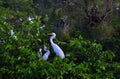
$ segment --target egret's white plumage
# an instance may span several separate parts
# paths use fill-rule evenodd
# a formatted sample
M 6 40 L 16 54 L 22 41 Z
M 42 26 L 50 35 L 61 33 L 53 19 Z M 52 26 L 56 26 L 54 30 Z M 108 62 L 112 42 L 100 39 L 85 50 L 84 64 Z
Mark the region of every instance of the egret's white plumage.
M 31 22 L 29 23 L 33 23 L 34 18 L 28 17 L 28 20 Z
M 42 31 L 45 26 L 46 25 L 44 25 L 43 24 L 40 28 Z
M 54 33 L 50 34 L 52 35 L 50 38 L 50 42 L 53 49 L 56 54 L 57 55 L 61 57 L 61 58 L 65 58 L 64 52 L 62 50 L 58 45 L 53 42 L 53 40 L 56 36 L 56 34 Z
M 42 48 L 39 48 L 39 52 L 42 52 Z
M 12 28 L 10 31 L 10 34 L 11 36 L 14 35 L 14 32 Z
M 43 59 L 46 60 L 49 58 L 50 52 L 47 48 L 48 47 L 44 46 L 44 51 L 47 52 L 43 55 Z
M 16 38 L 18 37 L 14 35 L 14 32 L 12 28 L 10 31 L 10 35 L 14 37 L 15 40 L 19 40 Z
M 116 10 L 119 10 L 119 7 L 116 7 Z

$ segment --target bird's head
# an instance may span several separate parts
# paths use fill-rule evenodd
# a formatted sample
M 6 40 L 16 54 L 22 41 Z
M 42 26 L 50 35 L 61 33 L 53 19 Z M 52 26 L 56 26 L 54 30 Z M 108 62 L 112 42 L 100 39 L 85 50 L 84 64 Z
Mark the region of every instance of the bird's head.
M 49 49 L 49 47 L 45 45 L 44 46 L 44 51 L 48 51 Z
M 48 35 L 55 37 L 56 35 L 57 34 L 53 32 Z

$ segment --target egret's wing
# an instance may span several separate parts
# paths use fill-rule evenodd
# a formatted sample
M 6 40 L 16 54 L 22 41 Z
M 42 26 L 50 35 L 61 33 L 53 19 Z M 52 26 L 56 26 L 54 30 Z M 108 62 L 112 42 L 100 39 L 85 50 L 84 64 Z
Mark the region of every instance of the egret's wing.
M 65 58 L 65 56 L 62 50 L 57 44 L 53 44 L 52 46 L 54 51 L 56 54 L 57 55 L 61 57 L 61 58 Z

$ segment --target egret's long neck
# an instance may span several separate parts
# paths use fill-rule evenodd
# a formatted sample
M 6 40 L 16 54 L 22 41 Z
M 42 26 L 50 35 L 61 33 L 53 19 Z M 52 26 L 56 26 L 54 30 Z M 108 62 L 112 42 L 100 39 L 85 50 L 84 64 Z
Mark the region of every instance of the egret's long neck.
M 53 39 L 56 37 L 52 36 L 50 38 L 50 43 L 53 44 L 54 44 Z

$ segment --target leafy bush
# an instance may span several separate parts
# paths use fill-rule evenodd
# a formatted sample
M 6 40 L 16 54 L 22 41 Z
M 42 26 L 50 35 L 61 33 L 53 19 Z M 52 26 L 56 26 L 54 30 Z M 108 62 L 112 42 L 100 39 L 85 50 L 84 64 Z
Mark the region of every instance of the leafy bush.
M 0 61 L 1 59 L 0 68 L 0 78 L 3 79 L 22 79 L 20 78 L 27 79 L 77 79 L 111 79 L 120 78 L 119 74 L 120 70 L 120 63 L 118 62 L 113 61 L 114 56 L 115 58 L 115 53 L 109 50 L 103 50 L 103 49 L 102 45 L 97 43 L 94 41 L 92 42 L 83 38 L 81 32 L 79 32 L 75 33 L 74 37 L 69 37 L 67 41 L 66 42 L 62 42 L 56 38 L 55 42 L 62 48 L 65 54 L 65 59 L 62 59 L 54 55 L 54 53 L 51 46 L 50 46 L 48 33 L 52 32 L 53 30 L 46 26 L 44 30 L 39 29 L 42 24 L 41 24 L 40 20 L 41 16 L 37 16 L 33 22 L 34 23 L 29 22 L 26 18 L 29 18 L 21 12 L 20 13 L 18 12 L 19 17 L 24 19 L 21 23 L 19 19 L 20 24 L 19 26 L 11 23 L 11 19 L 16 17 L 16 13 L 12 10 L 7 9 L 2 7 L 0 15 Z M 43 53 L 39 52 L 39 48 L 43 48 L 44 45 L 46 45 L 50 48 L 51 52 L 49 59 L 46 61 L 42 59 L 42 56 L 38 59 L 36 56 L 38 52 L 41 54 Z M 10 32 L 9 31 L 14 28 L 15 34 L 13 35 L 17 36 L 17 39 L 14 39 L 14 36 L 10 36 Z M 4 20 L 5 16 L 6 16 L 9 21 Z M 46 19 L 49 20 L 48 16 L 46 14 Z M 108 36 L 111 34 L 108 30 Z M 25 0 L 25 5 L 27 1 Z
M 0 33 L 5 35 L 2 37 L 5 41 L 5 43 L 1 43 L 0 50 L 1 51 L 0 56 L 1 63 L 0 64 L 1 66 L 0 71 L 2 75 L 2 78 L 17 79 L 26 78 L 24 79 L 28 79 L 37 78 L 35 79 L 42 78 L 50 78 L 55 79 L 72 78 L 77 79 L 79 78 L 86 79 L 91 79 L 96 78 L 94 79 L 103 78 L 115 78 L 114 74 L 117 72 L 118 64 L 114 65 L 113 59 L 115 55 L 114 53 L 108 50 L 109 51 L 103 51 L 102 49 L 102 45 L 97 43 L 86 40 L 81 36 L 79 35 L 75 37 L 77 38 L 71 38 L 70 41 L 66 42 L 61 42 L 58 40 L 56 41 L 63 49 L 65 53 L 66 57 L 65 59 L 62 59 L 58 57 L 49 57 L 51 58 L 47 61 L 43 60 L 42 57 L 39 59 L 37 59 L 36 55 L 39 51 L 37 50 L 45 44 L 50 42 L 48 42 L 47 30 L 42 31 L 41 29 L 37 30 L 37 29 L 40 25 L 39 21 L 34 21 L 34 23 L 30 24 L 29 22 L 25 21 L 24 21 L 22 25 L 23 28 L 21 29 L 24 31 L 15 32 L 15 34 L 18 38 L 18 40 L 16 40 L 7 33 L 7 31 L 0 31 L 2 32 Z M 8 25 L 7 23 L 3 24 L 2 23 L 1 29 L 6 30 L 4 27 Z M 8 26 L 12 27 L 11 25 Z M 53 54 L 53 52 L 50 53 Z

